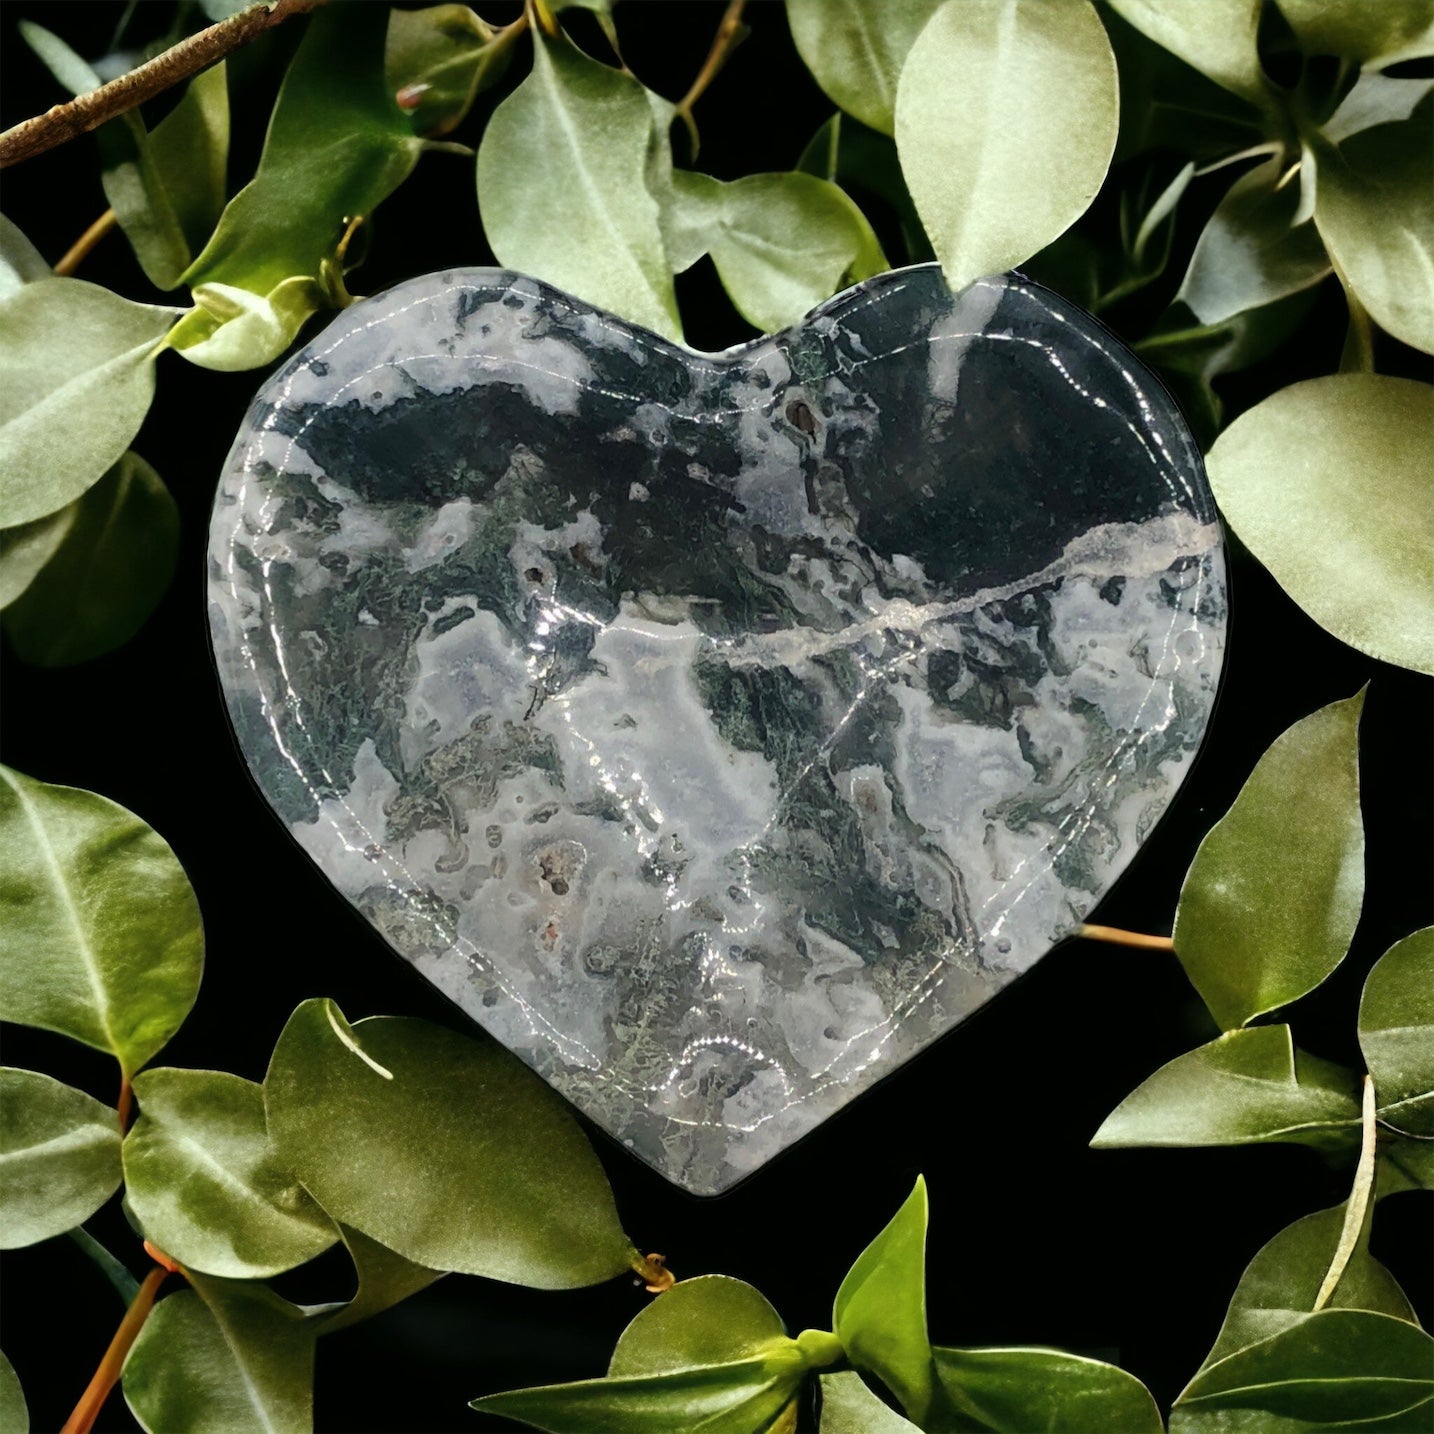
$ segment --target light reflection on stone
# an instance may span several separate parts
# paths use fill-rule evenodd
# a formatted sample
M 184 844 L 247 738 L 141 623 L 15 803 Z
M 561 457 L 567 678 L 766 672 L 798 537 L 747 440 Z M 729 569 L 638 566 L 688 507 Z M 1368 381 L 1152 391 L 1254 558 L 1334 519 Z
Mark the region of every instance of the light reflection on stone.
M 403 956 L 605 1128 L 674 1181 L 700 1193 L 726 1189 L 969 1014 L 1079 923 L 1128 862 L 1187 771 L 1210 711 L 1223 650 L 1225 604 L 1220 535 L 1192 441 L 1163 390 L 1099 326 L 1060 299 L 1015 277 L 985 281 L 954 298 L 926 265 L 885 275 L 832 301 L 796 330 L 717 357 L 683 352 L 529 280 L 483 269 L 428 276 L 353 307 L 267 385 L 235 445 L 213 516 L 210 595 L 214 648 L 236 730 L 264 794 L 320 868 Z

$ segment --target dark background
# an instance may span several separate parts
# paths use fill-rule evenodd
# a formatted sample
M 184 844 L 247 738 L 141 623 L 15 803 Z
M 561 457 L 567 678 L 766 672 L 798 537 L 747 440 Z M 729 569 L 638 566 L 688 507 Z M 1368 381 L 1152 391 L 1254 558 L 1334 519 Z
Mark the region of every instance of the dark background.
M 1302 1147 L 1092 1153 L 1086 1143 L 1107 1112 L 1157 1066 L 1216 1033 L 1172 956 L 1069 941 L 962 1027 L 728 1195 L 707 1201 L 681 1193 L 594 1130 L 627 1229 L 642 1249 L 663 1251 L 680 1278 L 715 1271 L 751 1280 L 777 1305 L 791 1329 L 829 1326 L 831 1297 L 850 1262 L 925 1172 L 932 1199 L 928 1299 L 932 1337 L 946 1344 L 1051 1344 L 1120 1361 L 1168 1404 L 1208 1351 L 1239 1273 L 1261 1243 L 1298 1216 L 1343 1200 L 1348 1178 Z M 160 1062 L 228 1070 L 258 1080 L 288 1012 L 307 996 L 332 995 L 350 1017 L 401 1012 L 467 1029 L 465 1018 L 396 958 L 314 869 L 258 797 L 232 741 L 209 656 L 203 588 L 206 527 L 217 474 L 262 373 L 213 374 L 164 355 L 154 407 L 133 446 L 162 474 L 181 506 L 184 544 L 175 585 L 143 631 L 117 654 L 65 671 L 30 670 L 5 649 L 3 761 L 39 779 L 94 789 L 134 810 L 169 839 L 195 884 L 207 931 L 207 970 L 197 1007 Z M 1196 770 L 1141 856 L 1094 915 L 1102 923 L 1168 933 L 1182 876 L 1201 836 L 1224 811 L 1265 747 L 1294 720 L 1369 683 L 1362 757 L 1368 851 L 1366 909 L 1349 960 L 1292 1014 L 1303 1047 L 1358 1067 L 1354 1019 L 1364 973 L 1390 943 L 1431 919 L 1431 683 L 1356 654 L 1316 628 L 1232 540 L 1233 617 L 1222 697 Z M 499 1388 L 599 1375 L 618 1333 L 649 1298 L 627 1280 L 573 1293 L 540 1293 L 455 1275 L 379 1318 L 319 1343 L 315 1418 L 321 1431 L 427 1431 L 499 1428 L 466 1408 L 468 1399 Z M 58 1429 L 90 1376 L 123 1311 L 97 1270 L 64 1238 L 4 1256 L 0 1340 L 24 1382 L 36 1430 Z M 760 0 L 747 11 L 754 32 L 700 104 L 701 167 L 721 177 L 791 166 L 832 108 L 798 62 L 780 5 Z M 437 153 L 377 213 L 368 260 L 349 280 L 358 294 L 443 266 L 489 262 L 467 160 Z M 93 138 L 86 137 L 5 173 L 0 202 L 53 263 L 105 207 Z M 0 9 L 0 122 L 7 127 L 63 98 L 15 34 L 19 18 L 38 19 L 90 58 L 106 52 L 120 4 L 6 2 Z M 625 58 L 643 81 L 677 99 L 696 75 L 722 12 L 721 3 L 630 0 L 617 11 Z M 1282 354 L 1225 387 L 1235 410 L 1286 382 L 1337 367 L 1343 307 L 1331 280 Z M 1381 1204 L 1372 1240 L 1429 1323 L 1433 1301 L 1428 1196 L 1404 1194 Z M 300 26 L 291 22 L 251 53 L 236 107 L 230 190 L 251 173 L 278 69 Z M 5 1063 L 42 1069 L 113 1101 L 114 1061 L 57 1036 L 6 1026 Z M 706 270 L 678 281 L 691 343 L 715 348 L 748 336 Z M 156 299 L 117 232 L 87 259 L 79 275 L 137 298 Z M 341 1249 L 278 1283 L 294 1299 L 342 1298 L 350 1275 Z M 138 1272 L 146 1264 L 114 1200 L 89 1226 Z M 1138 335 L 1170 288 L 1115 316 L 1117 329 Z M 505 87 L 485 98 L 453 138 L 475 140 L 486 114 L 524 69 L 521 57 Z M 1422 373 L 1411 354 L 1382 339 L 1381 368 Z M 137 28 L 162 31 L 172 7 L 143 3 Z M 98 1428 L 136 1428 L 116 1393 Z M 571 26 L 595 54 L 607 53 L 583 14 Z

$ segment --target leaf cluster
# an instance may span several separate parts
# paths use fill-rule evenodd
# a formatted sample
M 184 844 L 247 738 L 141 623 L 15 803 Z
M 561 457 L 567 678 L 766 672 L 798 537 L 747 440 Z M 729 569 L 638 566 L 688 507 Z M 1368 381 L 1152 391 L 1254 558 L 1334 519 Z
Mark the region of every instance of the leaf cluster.
M 602 1166 L 564 1101 L 498 1045 L 414 1019 L 380 1018 L 350 1024 L 329 1000 L 301 1004 L 284 1027 L 262 1085 L 219 1071 L 157 1067 L 149 1064 L 184 1022 L 198 994 L 204 938 L 194 893 L 170 847 L 137 816 L 91 793 L 52 786 L 0 767 L 0 1019 L 53 1030 L 116 1057 L 118 1108 L 39 1072 L 0 1067 L 0 1248 L 15 1248 L 72 1233 L 123 1186 L 126 1213 L 138 1234 L 188 1281 L 146 1321 L 124 1367 L 125 1398 L 146 1430 L 309 1428 L 314 1344 L 319 1335 L 371 1317 L 451 1271 L 552 1290 L 596 1283 L 630 1270 L 653 1273 L 623 1232 Z M 263 1282 L 312 1260 L 341 1241 L 352 1257 L 355 1291 L 345 1300 L 297 1307 Z M 133 1292 L 125 1266 L 85 1237 L 86 1247 Z

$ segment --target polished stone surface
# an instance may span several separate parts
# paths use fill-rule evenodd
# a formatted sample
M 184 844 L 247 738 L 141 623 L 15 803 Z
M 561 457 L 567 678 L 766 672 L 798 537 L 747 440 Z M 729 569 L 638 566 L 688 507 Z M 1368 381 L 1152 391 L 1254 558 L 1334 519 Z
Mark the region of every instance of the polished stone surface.
M 715 357 L 687 353 L 530 280 L 487 269 L 429 275 L 352 307 L 264 387 L 234 447 L 212 519 L 210 601 L 214 646 L 233 721 L 260 787 L 303 848 L 397 951 L 596 1121 L 675 1182 L 702 1193 L 729 1187 L 972 1012 L 1079 923 L 1133 856 L 1188 770 L 1213 702 L 1226 622 L 1221 541 L 1197 453 L 1172 403 L 1130 354 L 1072 305 L 1015 277 L 981 282 L 954 298 L 929 265 L 884 275 L 831 301 L 795 330 Z

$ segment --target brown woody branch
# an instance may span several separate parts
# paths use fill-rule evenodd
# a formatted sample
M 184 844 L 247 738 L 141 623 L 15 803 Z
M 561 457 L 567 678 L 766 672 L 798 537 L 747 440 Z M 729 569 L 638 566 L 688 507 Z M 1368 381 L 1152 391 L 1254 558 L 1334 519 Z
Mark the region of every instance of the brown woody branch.
M 0 169 L 30 159 L 95 128 L 212 65 L 261 34 L 293 16 L 314 9 L 325 0 L 274 0 L 271 6 L 264 2 L 194 34 L 152 59 L 99 88 L 0 133 Z

